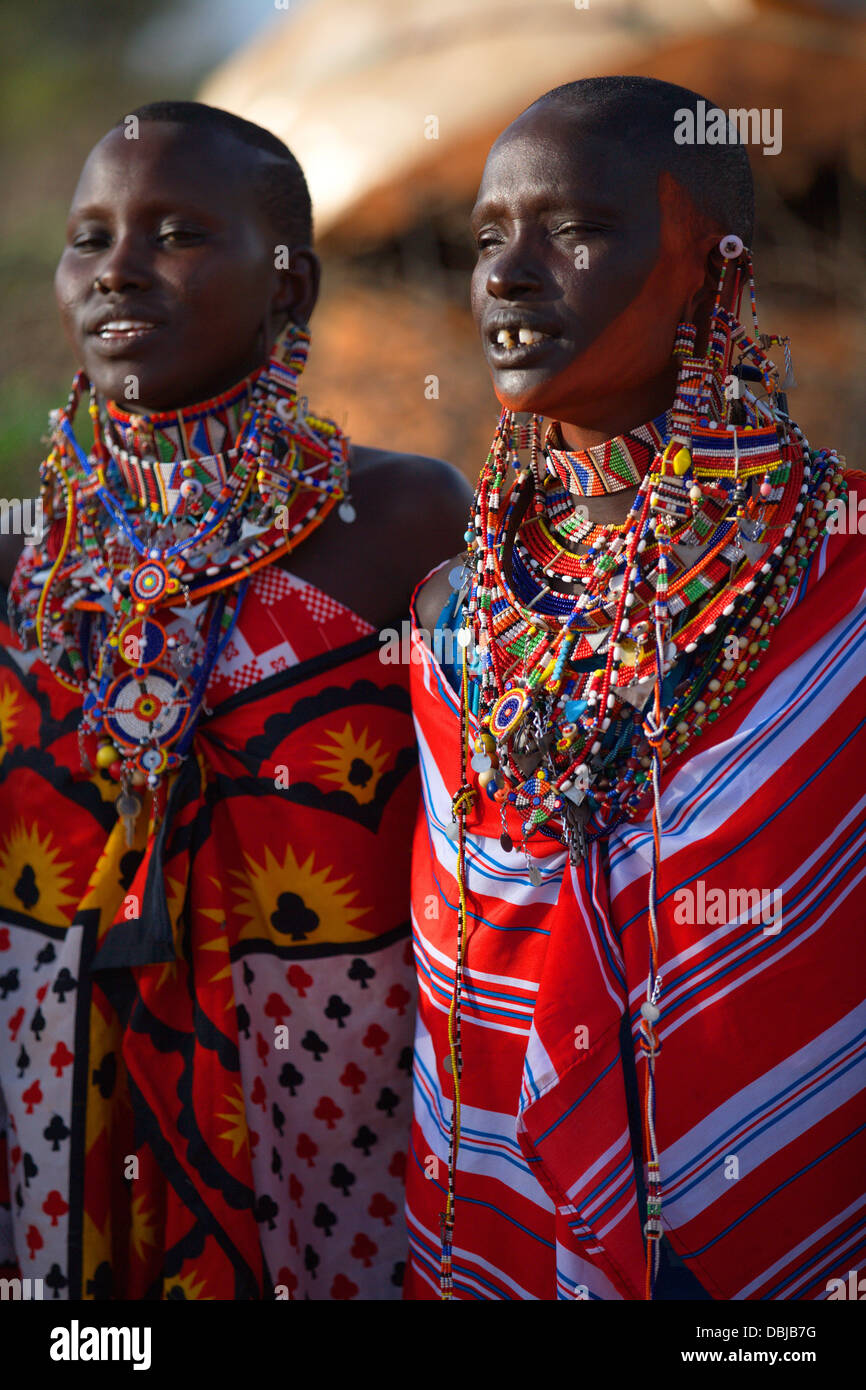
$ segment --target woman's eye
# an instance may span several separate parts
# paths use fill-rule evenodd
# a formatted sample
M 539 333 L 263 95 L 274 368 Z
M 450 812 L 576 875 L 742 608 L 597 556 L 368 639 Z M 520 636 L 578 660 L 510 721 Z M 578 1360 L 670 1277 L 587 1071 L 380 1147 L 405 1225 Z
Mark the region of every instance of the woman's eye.
M 106 245 L 108 239 L 106 234 L 102 233 L 89 232 L 79 234 L 72 239 L 71 244 L 76 250 L 88 250 L 100 248 Z
M 568 236 L 580 236 L 582 237 L 595 234 L 603 230 L 602 226 L 576 221 L 571 221 L 559 225 L 553 229 L 552 234 L 555 236 L 561 235 Z
M 202 239 L 203 233 L 193 228 L 166 228 L 161 231 L 159 235 L 160 240 L 175 243 L 198 241 Z

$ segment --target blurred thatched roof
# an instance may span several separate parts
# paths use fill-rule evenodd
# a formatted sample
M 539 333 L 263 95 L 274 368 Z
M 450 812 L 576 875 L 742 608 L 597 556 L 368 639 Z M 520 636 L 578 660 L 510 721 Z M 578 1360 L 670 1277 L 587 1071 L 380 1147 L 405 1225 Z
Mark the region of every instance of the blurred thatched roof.
M 342 242 L 397 233 L 416 216 L 419 192 L 432 202 L 472 200 L 488 145 L 513 116 L 544 90 L 577 77 L 616 72 L 648 73 L 702 91 L 723 107 L 782 107 L 785 139 L 779 156 L 752 155 L 763 173 L 789 192 L 805 185 L 815 165 L 838 157 L 866 177 L 866 27 L 843 0 L 574 0 L 329 0 L 310 0 L 301 9 L 282 11 L 263 34 L 218 69 L 205 84 L 200 97 L 272 129 L 292 147 L 308 175 L 319 234 Z

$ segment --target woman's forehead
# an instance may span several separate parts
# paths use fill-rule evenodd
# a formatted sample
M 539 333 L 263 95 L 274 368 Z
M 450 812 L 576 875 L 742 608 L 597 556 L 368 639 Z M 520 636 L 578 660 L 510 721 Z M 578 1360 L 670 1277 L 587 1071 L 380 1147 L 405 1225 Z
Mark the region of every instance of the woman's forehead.
M 556 108 L 542 108 L 539 113 L 529 113 L 507 128 L 492 147 L 484 169 L 473 216 L 513 204 L 517 199 L 528 212 L 575 198 L 601 212 L 617 210 L 643 186 L 654 182 L 654 172 L 646 158 L 642 161 L 611 132 L 599 131 L 595 123 L 581 123 L 576 113 L 564 113 Z
M 150 192 L 153 196 L 185 194 L 189 202 L 224 200 L 228 192 L 251 179 L 255 174 L 258 152 L 219 132 L 194 130 L 172 123 L 140 122 L 135 138 L 128 138 L 124 126 L 113 129 L 93 148 L 84 164 L 73 199 L 73 208 L 87 203 L 94 197 L 101 200 L 114 190 L 133 189 L 138 193 Z

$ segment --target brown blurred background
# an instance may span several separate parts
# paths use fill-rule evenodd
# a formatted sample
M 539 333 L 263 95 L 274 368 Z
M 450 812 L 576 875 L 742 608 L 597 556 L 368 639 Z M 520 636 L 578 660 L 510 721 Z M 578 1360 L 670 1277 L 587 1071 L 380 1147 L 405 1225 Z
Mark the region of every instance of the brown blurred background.
M 653 75 L 694 88 L 722 107 L 782 108 L 784 142 L 776 157 L 750 148 L 758 195 L 757 267 L 761 329 L 791 334 L 797 383 L 790 406 L 813 445 L 833 443 L 857 466 L 866 413 L 862 383 L 866 361 L 866 29 L 863 0 L 448 0 L 166 0 L 141 13 L 105 0 L 37 0 L 29 7 L 2 0 L 0 18 L 4 73 L 0 123 L 6 195 L 2 209 L 0 372 L 0 494 L 33 496 L 47 410 L 63 399 L 74 365 L 57 326 L 51 285 L 69 199 L 87 150 L 116 119 L 147 99 L 198 97 L 268 126 L 291 145 L 309 176 L 324 276 L 306 388 L 317 409 L 334 415 L 359 442 L 444 456 L 475 476 L 498 412 L 466 304 L 473 257 L 466 224 L 487 149 L 499 130 L 537 95 L 560 82 L 594 74 L 628 72 Z

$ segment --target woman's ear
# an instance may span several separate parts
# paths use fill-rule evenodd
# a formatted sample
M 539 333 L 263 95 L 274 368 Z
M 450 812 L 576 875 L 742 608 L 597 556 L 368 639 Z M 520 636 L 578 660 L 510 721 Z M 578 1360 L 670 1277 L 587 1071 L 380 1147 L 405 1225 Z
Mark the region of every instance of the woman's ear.
M 701 250 L 704 262 L 704 279 L 694 292 L 689 303 L 688 320 L 693 321 L 704 313 L 708 313 L 714 301 L 724 260 L 719 249 L 719 236 L 717 232 L 704 234 L 701 240 Z
M 705 351 L 708 344 L 710 316 L 718 288 L 719 280 L 724 259 L 719 249 L 720 234 L 716 231 L 702 235 L 700 249 L 704 262 L 704 279 L 694 290 L 684 313 L 684 320 L 695 323 L 697 330 L 697 346 L 698 350 Z
M 290 319 L 300 325 L 306 325 L 311 317 L 318 298 L 321 273 L 320 261 L 312 248 L 305 246 L 291 248 L 288 253 L 288 265 L 276 267 L 276 285 L 271 304 L 272 321 L 282 326 Z

